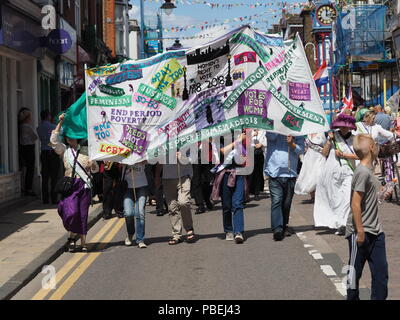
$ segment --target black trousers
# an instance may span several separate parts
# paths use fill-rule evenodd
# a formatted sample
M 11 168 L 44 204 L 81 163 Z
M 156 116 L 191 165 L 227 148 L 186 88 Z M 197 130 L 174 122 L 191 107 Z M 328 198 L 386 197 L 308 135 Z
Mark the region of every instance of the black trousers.
M 264 189 L 264 176 L 263 172 L 264 168 L 264 154 L 262 153 L 256 152 L 254 156 L 254 168 L 253 172 L 250 177 L 250 192 L 255 195 L 259 195 L 261 191 L 265 190 Z
M 386 255 L 385 234 L 381 233 L 377 236 L 367 232 L 365 235 L 365 242 L 360 246 L 357 245 L 356 234 L 352 234 L 348 239 L 350 256 L 349 263 L 347 296 L 347 300 L 359 300 L 359 281 L 361 277 L 365 263 L 368 262 L 370 268 L 372 281 L 371 288 L 371 300 L 386 300 L 388 293 L 388 264 Z
M 27 168 L 26 169 L 25 178 L 25 187 L 24 191 L 28 191 L 32 190 L 33 177 L 34 173 L 35 163 L 35 145 L 20 145 L 22 165 Z
M 162 185 L 158 188 L 157 189 L 154 182 L 155 176 L 156 165 L 147 165 L 145 170 L 149 188 L 148 188 L 150 192 L 150 196 L 154 196 L 156 201 L 156 212 L 159 213 L 159 212 L 166 213 L 168 212 L 168 207 L 166 202 L 164 198 L 163 190 L 163 186 Z M 162 177 L 162 172 L 161 175 Z
M 207 164 L 193 164 L 193 176 L 191 188 L 191 194 L 195 201 L 196 206 L 200 207 L 204 206 L 204 202 L 209 203 L 212 189 L 210 185 L 213 177 L 212 173 L 210 171 L 213 167 L 213 165 Z
M 114 164 L 110 170 L 105 170 L 103 173 L 103 212 L 104 216 L 111 215 L 113 208 L 117 212 L 123 212 L 123 199 L 124 195 L 120 195 L 116 192 L 116 187 L 120 180 L 120 173 L 117 166 Z
M 48 203 L 49 201 L 49 182 L 50 180 L 51 193 L 50 191 L 51 201 L 52 204 L 56 204 L 58 199 L 57 198 L 57 194 L 54 190 L 58 179 L 58 174 L 60 167 L 60 159 L 58 155 L 52 150 L 42 150 L 40 158 L 41 162 L 42 189 L 42 198 L 43 202 Z

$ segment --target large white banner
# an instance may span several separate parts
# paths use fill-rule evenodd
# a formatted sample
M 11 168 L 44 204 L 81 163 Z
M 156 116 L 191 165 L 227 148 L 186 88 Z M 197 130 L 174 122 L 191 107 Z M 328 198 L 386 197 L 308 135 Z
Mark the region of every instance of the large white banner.
M 123 63 L 86 70 L 86 81 L 89 151 L 91 160 L 105 160 L 130 164 L 153 159 L 161 154 L 187 146 L 211 137 L 221 136 L 234 129 L 257 128 L 283 134 L 297 136 L 327 131 L 329 127 L 300 38 L 285 42 L 279 37 L 256 32 L 248 26 L 233 31 L 203 46 L 184 51 L 172 51 L 139 61 L 127 61 Z

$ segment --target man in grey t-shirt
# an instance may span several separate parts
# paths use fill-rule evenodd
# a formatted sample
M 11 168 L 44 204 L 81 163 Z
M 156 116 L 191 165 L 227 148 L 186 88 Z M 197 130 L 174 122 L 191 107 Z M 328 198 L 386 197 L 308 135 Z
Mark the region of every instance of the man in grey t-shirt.
M 351 188 L 351 213 L 349 216 L 346 228 L 346 237 L 349 242 L 350 259 L 349 266 L 347 294 L 347 300 L 359 300 L 359 283 L 366 260 L 368 261 L 373 279 L 371 289 L 371 300 L 386 300 L 388 293 L 388 268 L 385 245 L 385 235 L 383 232 L 378 213 L 378 202 L 377 193 L 379 186 L 379 181 L 375 178 L 373 170 L 373 163 L 377 156 L 379 149 L 370 135 L 364 134 L 360 134 L 355 137 L 353 144 L 354 150 L 360 160 L 360 164 L 356 169 L 353 176 Z

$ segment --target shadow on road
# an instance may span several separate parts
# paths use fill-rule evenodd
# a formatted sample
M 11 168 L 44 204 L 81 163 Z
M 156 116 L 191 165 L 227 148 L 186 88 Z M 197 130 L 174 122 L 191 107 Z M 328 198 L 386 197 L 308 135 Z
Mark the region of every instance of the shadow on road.
M 95 243 L 91 243 L 89 248 L 90 252 L 101 252 L 106 251 L 111 248 L 118 247 L 125 247 L 124 241 L 119 241 L 115 242 L 108 243 L 100 250 L 96 249 L 102 244 L 101 242 Z M 264 228 L 258 229 L 245 231 L 244 236 L 245 234 L 245 239 L 249 239 L 258 235 L 265 234 L 272 234 L 271 228 Z M 214 233 L 212 234 L 197 234 L 196 239 L 193 243 L 200 241 L 204 239 L 216 238 L 221 240 L 225 240 L 225 233 Z M 155 237 L 146 239 L 146 244 L 150 245 L 158 243 L 163 243 L 167 244 L 170 238 L 171 237 Z M 295 232 L 302 232 L 310 230 L 314 230 L 314 226 L 310 225 L 300 226 L 293 228 Z M 185 239 L 185 237 L 182 238 Z

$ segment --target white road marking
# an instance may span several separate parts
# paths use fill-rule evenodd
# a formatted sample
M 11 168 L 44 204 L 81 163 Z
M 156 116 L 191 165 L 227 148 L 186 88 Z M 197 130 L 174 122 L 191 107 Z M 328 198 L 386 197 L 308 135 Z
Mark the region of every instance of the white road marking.
M 327 275 L 329 277 L 333 276 L 337 276 L 336 272 L 333 270 L 332 266 L 328 265 L 321 265 L 320 267 L 326 276 Z
M 316 260 L 322 260 L 323 258 L 321 254 L 319 253 L 314 253 L 316 254 L 312 254 L 312 257 Z
M 304 243 L 304 247 L 306 248 L 315 247 L 313 245 L 305 244 Z

